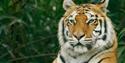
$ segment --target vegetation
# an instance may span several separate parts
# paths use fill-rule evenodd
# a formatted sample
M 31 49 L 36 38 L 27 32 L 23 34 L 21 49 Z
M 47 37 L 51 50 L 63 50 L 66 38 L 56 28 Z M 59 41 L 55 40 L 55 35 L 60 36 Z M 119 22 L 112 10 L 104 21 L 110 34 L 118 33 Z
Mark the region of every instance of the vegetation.
M 60 19 L 63 15 L 64 11 L 62 7 L 62 0 L 0 0 L 0 63 L 51 63 L 52 61 L 56 56 L 58 52 L 59 48 L 59 46 L 57 38 L 57 31 L 58 23 Z M 118 55 L 119 63 L 125 63 L 125 59 L 124 61 L 125 55 L 125 14 L 125 0 L 110 0 L 109 7 L 107 8 L 111 11 L 109 13 L 108 11 L 108 16 L 112 19 L 113 23 L 114 26 L 117 33 L 118 39 Z M 77 4 L 83 3 L 87 3 L 93 1 L 91 0 L 73 0 L 77 2 Z M 97 0 L 92 0 L 95 1 L 99 1 Z

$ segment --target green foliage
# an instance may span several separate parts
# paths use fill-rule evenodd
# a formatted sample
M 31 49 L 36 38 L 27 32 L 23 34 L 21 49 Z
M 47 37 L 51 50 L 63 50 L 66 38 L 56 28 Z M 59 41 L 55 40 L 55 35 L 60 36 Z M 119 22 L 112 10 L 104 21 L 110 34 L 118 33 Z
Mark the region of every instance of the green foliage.
M 0 0 L 0 63 L 41 63 L 51 63 L 52 61 L 56 56 L 58 51 L 59 51 L 59 47 L 57 37 L 57 31 L 58 23 L 60 19 L 63 15 L 64 11 L 62 7 L 62 0 Z M 110 11 L 108 14 L 109 16 L 112 20 L 114 25 L 117 32 L 118 40 L 118 55 L 119 63 L 125 63 L 125 59 L 124 61 L 125 55 L 125 24 L 125 0 L 110 0 L 110 3 L 108 8 Z M 78 4 L 81 3 L 91 2 L 93 0 L 75 0 Z

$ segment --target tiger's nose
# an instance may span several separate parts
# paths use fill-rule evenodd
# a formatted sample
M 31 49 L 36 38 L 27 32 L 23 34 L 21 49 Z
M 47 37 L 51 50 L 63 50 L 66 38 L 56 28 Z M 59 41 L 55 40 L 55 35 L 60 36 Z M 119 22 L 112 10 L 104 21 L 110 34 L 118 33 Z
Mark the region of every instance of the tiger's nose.
M 77 34 L 79 35 L 74 35 L 74 37 L 78 40 L 80 40 L 83 36 L 84 38 L 85 34 Z

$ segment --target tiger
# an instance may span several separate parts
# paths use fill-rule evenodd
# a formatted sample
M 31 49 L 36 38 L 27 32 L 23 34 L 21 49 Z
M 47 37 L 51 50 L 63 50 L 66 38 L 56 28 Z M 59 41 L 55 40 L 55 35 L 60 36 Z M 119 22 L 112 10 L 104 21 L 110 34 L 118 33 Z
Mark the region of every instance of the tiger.
M 74 3 L 72 0 L 64 0 L 63 3 L 63 7 L 65 11 L 64 15 L 61 18 L 58 25 L 58 37 L 60 48 L 59 52 L 58 53 L 57 58 L 52 62 L 55 63 L 117 63 L 117 38 L 116 33 L 111 20 L 107 15 L 107 12 L 109 12 L 107 8 L 108 6 L 109 0 L 101 0 L 97 3 L 91 3 L 79 4 L 79 5 Z

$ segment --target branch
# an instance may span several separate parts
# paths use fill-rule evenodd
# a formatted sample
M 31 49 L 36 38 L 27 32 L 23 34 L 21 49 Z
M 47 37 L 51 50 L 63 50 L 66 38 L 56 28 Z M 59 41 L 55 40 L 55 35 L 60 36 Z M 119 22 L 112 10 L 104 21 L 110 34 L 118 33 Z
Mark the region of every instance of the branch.
M 42 54 L 30 56 L 28 56 L 17 58 L 10 60 L 12 63 L 12 61 L 16 61 L 26 59 L 34 58 L 44 56 L 56 56 L 56 53 L 53 53 L 49 54 Z
M 9 46 L 5 44 L 0 44 L 5 48 L 6 48 L 8 52 L 12 58 L 15 58 L 15 56 Z

